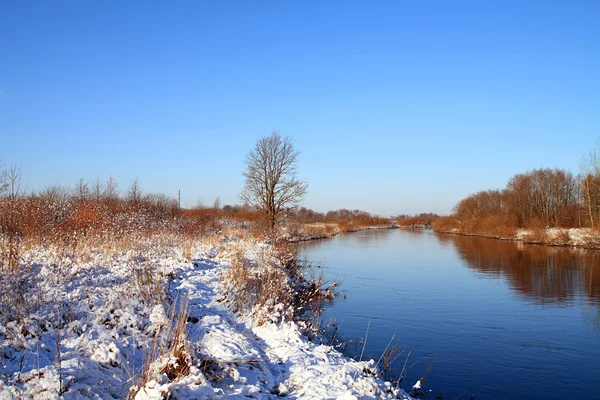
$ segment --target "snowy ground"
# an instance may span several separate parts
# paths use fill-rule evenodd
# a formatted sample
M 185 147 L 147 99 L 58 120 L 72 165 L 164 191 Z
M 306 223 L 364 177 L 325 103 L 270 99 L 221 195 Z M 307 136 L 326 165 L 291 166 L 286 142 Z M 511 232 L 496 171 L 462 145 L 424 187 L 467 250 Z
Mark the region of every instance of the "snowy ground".
M 456 228 L 448 231 L 438 231 L 441 233 L 447 233 L 464 235 L 469 236 L 479 236 L 528 243 L 544 244 L 554 246 L 564 246 L 585 248 L 592 249 L 600 249 L 600 236 L 597 231 L 587 228 L 547 228 L 542 230 L 524 229 L 518 229 L 513 234 L 505 236 L 501 236 L 490 234 L 464 232 Z
M 393 224 L 369 225 L 357 225 L 343 231 L 337 223 L 326 223 L 320 222 L 318 223 L 308 223 L 298 226 L 294 229 L 285 233 L 282 237 L 289 242 L 295 243 L 314 240 L 329 238 L 333 237 L 343 232 L 355 232 L 367 230 L 390 229 L 398 227 Z
M 228 307 L 221 277 L 231 267 L 231 252 L 223 244 L 201 243 L 185 246 L 170 238 L 151 238 L 133 250 L 110 252 L 88 249 L 83 256 L 48 248 L 34 248 L 25 255 L 22 270 L 15 274 L 3 274 L 0 323 L 1 359 L 0 399 L 36 398 L 45 399 L 124 398 L 132 394 L 130 387 L 137 385 L 136 399 L 239 398 L 276 398 L 281 397 L 315 399 L 330 398 L 409 398 L 376 377 L 375 361 L 353 362 L 331 347 L 312 342 L 302 335 L 294 322 L 280 318 L 259 325 L 249 313 L 233 314 Z M 172 324 L 179 314 L 184 316 L 184 355 L 177 359 L 171 345 L 176 334 Z M 237 244 L 250 259 L 265 251 L 265 245 L 251 241 Z M 167 290 L 161 289 L 167 281 Z

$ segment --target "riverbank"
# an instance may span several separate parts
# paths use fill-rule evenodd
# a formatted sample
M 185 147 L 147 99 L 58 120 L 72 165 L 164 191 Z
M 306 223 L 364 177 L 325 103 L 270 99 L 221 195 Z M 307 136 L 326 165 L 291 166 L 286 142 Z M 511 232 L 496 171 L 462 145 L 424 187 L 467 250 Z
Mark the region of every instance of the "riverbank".
M 288 226 L 281 236 L 283 240 L 292 243 L 296 243 L 308 241 L 332 238 L 341 233 L 349 233 L 369 230 L 386 229 L 395 229 L 400 227 L 395 224 L 365 225 L 349 225 L 345 224 L 341 225 L 337 223 L 310 223 L 308 224 L 300 224 L 289 227 Z
M 239 229 L 227 229 L 219 235 L 196 240 L 170 234 L 121 238 L 117 240 L 80 242 L 76 248 L 60 245 L 31 245 L 24 251 L 19 269 L 3 271 L 1 286 L 0 338 L 2 345 L 2 379 L 0 383 L 0 398 L 134 398 L 138 399 L 251 397 L 274 398 L 285 396 L 304 398 L 409 398 L 407 394 L 378 378 L 375 361 L 353 361 L 325 343 L 309 320 L 299 318 L 310 311 L 310 305 L 294 303 L 326 290 L 305 271 L 295 267 L 290 249 L 258 241 Z
M 466 232 L 456 228 L 452 229 L 434 229 L 435 232 L 446 234 L 456 234 L 466 236 L 473 236 L 491 238 L 501 240 L 521 242 L 531 244 L 540 244 L 550 246 L 557 246 L 574 247 L 590 249 L 600 249 L 600 232 L 586 228 L 558 228 L 536 229 L 521 229 L 513 230 L 509 233 L 504 235 Z

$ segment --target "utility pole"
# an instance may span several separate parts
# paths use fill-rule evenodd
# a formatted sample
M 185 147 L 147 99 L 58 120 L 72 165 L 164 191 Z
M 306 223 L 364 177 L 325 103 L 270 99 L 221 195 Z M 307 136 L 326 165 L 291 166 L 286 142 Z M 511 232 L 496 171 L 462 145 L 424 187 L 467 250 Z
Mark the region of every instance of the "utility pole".
M 178 207 L 180 210 L 181 206 L 181 192 L 182 191 L 178 190 Z

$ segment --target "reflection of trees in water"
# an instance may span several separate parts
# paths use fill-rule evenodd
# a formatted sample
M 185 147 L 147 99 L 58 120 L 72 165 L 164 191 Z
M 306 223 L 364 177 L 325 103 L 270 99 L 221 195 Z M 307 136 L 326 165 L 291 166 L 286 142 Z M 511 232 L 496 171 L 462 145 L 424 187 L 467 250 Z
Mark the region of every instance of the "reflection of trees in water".
M 371 229 L 347 234 L 348 235 L 354 235 L 352 236 L 345 236 L 350 240 L 356 239 L 359 243 L 368 245 L 379 242 L 383 240 L 389 240 L 389 229 Z
M 455 235 L 438 235 L 439 240 L 443 242 L 453 242 L 461 258 L 465 261 L 467 266 L 482 274 L 496 277 L 500 276 L 505 277 L 511 288 L 522 296 L 543 303 L 559 303 L 572 301 L 579 294 L 585 295 L 592 304 L 600 305 L 600 251 L 536 245 L 527 245 L 521 243 L 474 237 Z
M 304 241 L 297 244 L 299 249 L 303 251 L 307 252 L 310 250 L 315 250 L 320 248 L 324 246 L 327 241 L 332 239 L 328 239 L 327 238 L 323 239 L 315 240 Z

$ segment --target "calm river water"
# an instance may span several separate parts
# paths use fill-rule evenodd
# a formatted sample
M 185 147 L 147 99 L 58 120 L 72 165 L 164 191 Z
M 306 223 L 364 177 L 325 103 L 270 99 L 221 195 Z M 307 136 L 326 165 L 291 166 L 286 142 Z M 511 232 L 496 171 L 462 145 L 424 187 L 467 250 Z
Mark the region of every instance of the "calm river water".
M 402 386 L 407 389 L 422 376 L 431 360 L 436 358 L 423 386 L 434 391 L 426 399 L 442 395 L 447 399 L 600 399 L 600 251 L 529 245 L 483 238 L 436 234 L 430 231 L 396 230 L 369 231 L 340 235 L 332 239 L 301 244 L 301 253 L 320 265 L 326 280 L 341 282 L 338 298 L 324 311 L 324 321 L 335 318 L 341 335 L 348 340 L 363 337 L 370 323 L 365 356 L 377 360 L 393 335 L 404 352 L 394 363 L 394 368 L 400 372 L 409 352 L 407 381 Z M 350 344 L 346 350 L 351 353 L 357 346 Z

